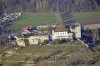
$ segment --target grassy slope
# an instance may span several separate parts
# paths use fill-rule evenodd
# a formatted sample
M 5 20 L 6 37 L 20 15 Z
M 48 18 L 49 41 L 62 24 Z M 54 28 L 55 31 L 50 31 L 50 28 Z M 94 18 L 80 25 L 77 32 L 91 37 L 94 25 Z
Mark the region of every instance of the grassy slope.
M 96 55 L 96 54 L 100 54 L 95 52 L 93 55 L 92 55 L 90 51 L 89 50 L 85 51 L 87 50 L 83 50 L 83 51 L 82 53 L 82 49 L 87 49 L 86 48 L 85 46 L 76 46 L 72 45 L 74 46 L 64 45 L 55 45 L 41 46 L 37 45 L 35 46 L 36 45 L 32 46 L 20 49 L 20 48 L 15 52 L 17 53 L 11 56 L 5 58 L 7 59 L 4 61 L 15 61 L 13 62 L 18 61 L 25 61 L 25 60 L 28 56 L 30 59 L 31 60 L 32 60 L 40 56 L 45 57 L 43 56 L 47 56 L 55 51 L 60 50 L 64 51 L 56 56 L 60 56 L 67 53 L 67 55 L 69 55 L 73 56 L 72 59 L 76 58 L 85 59 L 88 57 L 89 58 L 90 56 L 90 58 Z M 86 65 L 89 66 L 99 66 L 100 62 L 97 62 L 97 63 L 90 65 Z M 3 66 L 12 66 L 7 64 L 9 63 L 7 63 Z M 49 66 L 59 66 L 57 65 L 52 65 L 46 64 Z M 15 49 L 13 48 L 9 48 L 13 50 Z M 83 63 L 83 66 L 87 66 L 85 65 Z M 64 66 L 68 66 L 66 65 L 61 65 Z M 50 59 L 46 60 L 49 61 Z M 53 59 L 50 60 L 54 61 L 53 60 Z M 29 55 L 24 55 L 27 54 Z M 11 64 L 14 62 L 10 63 Z M 82 65 L 78 65 L 81 66 L 82 66 Z M 41 66 L 40 64 L 39 66 Z M 17 54 L 19 55 L 16 55 Z
M 79 47 L 77 47 L 77 48 L 73 46 L 72 48 L 72 46 L 62 45 L 58 45 L 52 46 L 54 45 L 46 46 L 42 46 L 36 45 L 38 46 L 33 46 L 20 49 L 19 49 L 15 52 L 19 55 L 15 55 L 15 54 L 11 56 L 5 58 L 7 59 L 4 61 L 15 61 L 13 62 L 18 61 L 24 61 L 26 58 L 25 54 L 31 54 L 29 53 L 33 54 L 28 56 L 32 59 L 33 59 L 40 56 L 47 56 L 53 52 L 58 50 L 62 50 L 64 54 L 65 53 L 70 53 L 72 50 L 74 54 L 75 53 L 79 50 Z M 14 48 L 10 48 L 13 50 L 14 50 Z M 5 65 L 6 65 L 6 64 L 5 63 Z

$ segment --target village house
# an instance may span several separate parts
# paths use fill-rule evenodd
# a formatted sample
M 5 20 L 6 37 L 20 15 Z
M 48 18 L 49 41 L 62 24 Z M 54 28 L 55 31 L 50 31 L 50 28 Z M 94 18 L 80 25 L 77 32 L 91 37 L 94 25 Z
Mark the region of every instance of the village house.
M 91 31 L 91 35 L 93 38 L 93 40 L 94 42 L 100 40 L 100 24 L 99 23 L 97 24 L 90 24 L 83 26 L 86 28 L 90 30 Z
M 52 36 L 52 31 L 55 27 L 57 25 L 50 25 L 52 26 L 45 25 L 43 26 L 37 26 L 37 31 L 39 35 L 42 34 L 43 35 L 47 35 L 51 34 Z
M 53 27 L 51 26 L 52 27 L 47 26 L 43 27 L 38 27 L 37 30 L 37 34 L 36 35 L 32 35 L 27 38 L 29 40 L 29 44 L 31 45 L 40 44 L 44 42 L 45 40 L 50 41 L 50 40 L 55 41 L 56 39 L 63 40 L 73 40 L 73 38 L 79 38 L 77 39 L 81 38 L 81 25 L 79 23 L 75 23 L 71 25 L 70 24 L 68 29 L 68 27 L 64 27 L 66 26 L 61 22 L 60 22 L 56 24 L 57 25 Z M 18 44 L 18 45 L 22 46 L 21 45 L 25 46 L 24 42 L 20 40 L 20 42 L 18 39 L 16 40 Z M 24 34 L 28 34 L 30 33 L 26 31 L 26 28 L 23 33 L 22 31 L 22 34 L 26 33 Z
M 81 27 L 80 23 L 76 22 L 71 25 L 68 25 L 68 27 L 64 27 L 66 26 L 62 23 L 58 23 L 55 28 L 56 29 L 52 31 L 53 40 L 54 39 L 68 39 L 79 38 L 80 40 L 81 36 Z
M 42 36 L 44 35 L 39 36 L 39 35 L 35 36 L 31 36 L 27 39 L 29 39 L 29 44 L 31 45 L 40 44 L 44 42 L 46 40 L 48 40 L 48 36 L 46 35 Z
M 48 42 L 48 35 L 43 35 L 45 36 L 41 35 L 34 35 L 36 36 L 31 36 L 27 38 L 21 38 L 20 36 L 20 38 L 16 36 L 15 35 L 17 45 L 23 47 L 27 46 L 26 45 L 25 41 L 23 40 L 26 39 L 27 39 L 29 44 L 28 45 L 32 46 L 33 45 L 42 44 L 46 39 Z
M 62 23 L 58 23 L 55 28 L 56 29 L 52 30 L 52 34 L 53 40 L 58 39 L 68 39 L 68 31 L 67 30 Z
M 80 40 L 81 36 L 81 27 L 80 23 L 77 22 L 73 23 L 70 27 L 71 33 L 73 33 L 73 38 L 79 38 Z

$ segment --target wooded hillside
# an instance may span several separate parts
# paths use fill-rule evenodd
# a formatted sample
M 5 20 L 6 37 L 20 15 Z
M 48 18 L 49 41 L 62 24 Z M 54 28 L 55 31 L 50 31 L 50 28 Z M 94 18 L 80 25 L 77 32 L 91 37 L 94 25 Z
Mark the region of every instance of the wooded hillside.
M 98 4 L 96 0 L 0 0 L 0 10 L 1 12 L 0 13 L 5 12 L 21 11 L 25 11 L 38 12 L 73 12 L 88 11 L 95 11 L 99 10 L 99 1 Z

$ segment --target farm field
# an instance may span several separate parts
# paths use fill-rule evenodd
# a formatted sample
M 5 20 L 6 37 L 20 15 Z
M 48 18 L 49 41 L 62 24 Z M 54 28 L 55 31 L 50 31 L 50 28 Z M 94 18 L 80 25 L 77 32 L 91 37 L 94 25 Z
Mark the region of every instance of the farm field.
M 100 23 L 100 12 L 78 12 L 80 13 L 77 12 L 75 13 L 65 13 L 61 15 L 63 19 L 65 24 L 67 24 L 71 22 L 76 21 L 84 25 L 93 24 L 95 24 Z
M 80 23 L 85 25 L 90 24 L 96 24 L 100 23 L 100 12 L 82 12 L 80 13 L 73 13 L 73 15 L 78 22 L 80 22 Z
M 57 23 L 58 18 L 62 16 L 57 15 L 59 16 L 55 15 L 58 13 L 54 14 L 56 13 L 32 13 L 26 12 L 24 13 L 23 13 L 21 17 L 16 21 L 12 23 L 8 26 L 6 28 L 10 30 L 17 29 L 22 28 L 20 27 L 31 26 L 46 25 L 50 23 L 50 24 L 54 24 Z M 99 17 L 100 19 L 100 12 L 82 12 L 78 13 L 70 13 L 70 15 L 64 15 L 64 17 L 61 17 L 66 19 L 68 17 L 69 18 L 73 18 L 77 20 L 81 23 L 83 24 L 94 23 L 99 23 L 100 21 Z
M 16 29 L 27 26 L 33 26 L 34 27 L 40 25 L 46 25 L 50 23 L 51 24 L 55 23 L 56 22 L 56 18 L 55 14 L 51 13 L 30 13 L 26 12 L 21 14 L 23 15 L 16 21 L 12 23 L 11 24 L 11 25 L 6 28 L 9 29 Z
M 72 13 L 75 18 L 78 19 L 76 18 L 83 19 L 90 19 L 99 18 L 100 16 L 100 12 L 82 12 L 78 13 Z

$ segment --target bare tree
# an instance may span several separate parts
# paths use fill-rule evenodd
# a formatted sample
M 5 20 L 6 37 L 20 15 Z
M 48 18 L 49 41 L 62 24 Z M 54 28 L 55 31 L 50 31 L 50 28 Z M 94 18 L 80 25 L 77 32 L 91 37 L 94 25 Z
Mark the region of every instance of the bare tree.
M 92 11 L 100 9 L 99 8 L 98 4 L 97 4 L 96 0 L 0 0 L 0 3 L 2 1 L 4 3 L 2 7 L 1 6 L 3 4 L 0 4 L 0 5 L 1 10 L 3 6 L 3 10 L 7 11 L 8 13 L 8 11 L 11 12 L 14 10 L 15 11 L 25 11 L 40 12 L 59 12 L 57 11 L 62 12 L 70 12 L 85 11 Z

